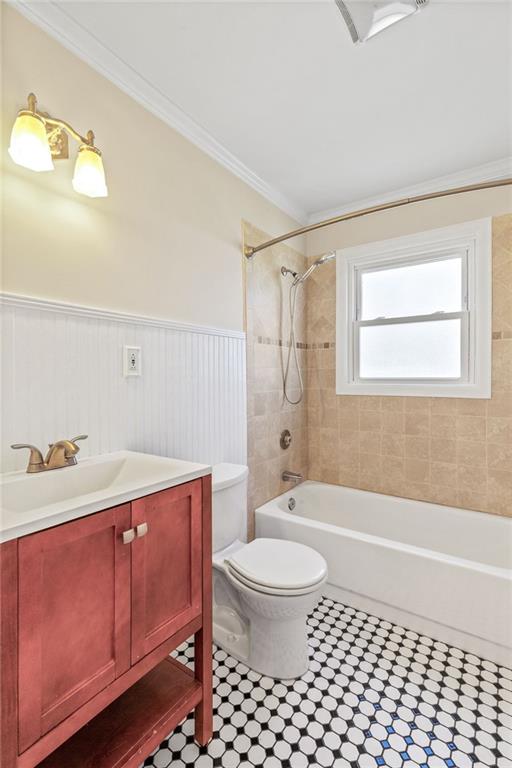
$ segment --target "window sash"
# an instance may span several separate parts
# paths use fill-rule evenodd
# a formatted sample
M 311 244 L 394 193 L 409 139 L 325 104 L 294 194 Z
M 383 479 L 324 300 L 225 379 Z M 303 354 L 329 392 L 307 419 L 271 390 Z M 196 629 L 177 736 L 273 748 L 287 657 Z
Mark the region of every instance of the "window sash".
M 391 260 L 384 264 L 354 268 L 354 283 L 355 293 L 353 305 L 354 315 L 352 322 L 352 382 L 357 383 L 383 383 L 393 384 L 418 382 L 419 383 L 440 383 L 445 382 L 464 383 L 469 381 L 469 343 L 470 315 L 468 281 L 468 268 L 469 250 L 465 248 L 441 253 L 399 258 Z M 461 373 L 460 377 L 439 377 L 435 378 L 417 377 L 376 378 L 360 376 L 360 327 L 442 321 L 451 319 L 461 319 L 460 369 Z M 461 261 L 461 310 L 457 312 L 438 311 L 424 315 L 381 317 L 365 320 L 360 319 L 362 304 L 362 277 L 364 273 L 396 269 L 402 267 L 453 259 L 458 257 Z
M 449 260 L 456 258 L 461 259 L 461 310 L 469 310 L 468 270 L 469 252 L 468 248 L 446 250 L 435 254 L 429 253 L 424 255 L 404 256 L 389 260 L 385 263 L 379 263 L 360 267 L 354 266 L 354 283 L 355 293 L 353 305 L 354 315 L 353 320 L 360 322 L 370 322 L 361 320 L 362 302 L 362 275 L 372 272 L 382 272 L 404 267 Z M 375 318 L 376 320 L 385 318 Z
M 445 382 L 464 383 L 469 381 L 469 341 L 470 315 L 469 310 L 451 313 L 442 312 L 412 317 L 378 319 L 366 321 L 354 321 L 352 330 L 353 350 L 353 383 L 384 383 L 392 384 L 417 382 L 424 383 L 441 383 Z M 394 377 L 379 378 L 373 377 L 361 377 L 360 372 L 360 327 L 381 326 L 399 324 L 408 324 L 437 321 L 449 320 L 451 319 L 460 319 L 461 323 L 460 366 L 461 375 L 457 377 Z

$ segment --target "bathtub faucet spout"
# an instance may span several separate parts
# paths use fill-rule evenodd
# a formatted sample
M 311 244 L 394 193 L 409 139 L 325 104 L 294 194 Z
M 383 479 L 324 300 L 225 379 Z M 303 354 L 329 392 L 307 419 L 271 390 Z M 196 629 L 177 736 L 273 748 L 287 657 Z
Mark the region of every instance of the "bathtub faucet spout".
M 282 474 L 282 480 L 285 482 L 291 482 L 295 485 L 303 481 L 303 477 L 301 473 L 296 473 L 286 470 Z

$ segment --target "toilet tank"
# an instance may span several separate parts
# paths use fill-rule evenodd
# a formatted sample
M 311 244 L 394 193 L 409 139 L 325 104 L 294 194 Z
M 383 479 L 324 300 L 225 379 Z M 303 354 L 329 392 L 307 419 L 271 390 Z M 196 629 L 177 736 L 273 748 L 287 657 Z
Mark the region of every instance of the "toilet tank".
M 212 466 L 212 512 L 213 534 L 213 551 L 216 552 L 228 546 L 237 540 L 246 540 L 247 502 L 247 488 L 248 468 L 242 465 L 223 463 Z

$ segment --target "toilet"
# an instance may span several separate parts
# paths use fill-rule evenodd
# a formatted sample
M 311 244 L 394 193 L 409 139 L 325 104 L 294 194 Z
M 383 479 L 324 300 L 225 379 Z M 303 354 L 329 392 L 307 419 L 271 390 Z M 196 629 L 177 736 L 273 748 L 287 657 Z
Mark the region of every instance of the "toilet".
M 312 548 L 292 541 L 262 538 L 246 543 L 247 481 L 249 469 L 245 466 L 225 463 L 214 466 L 212 472 L 213 562 L 213 633 L 216 644 L 252 669 L 272 678 L 291 679 L 302 676 L 308 669 L 307 617 L 317 604 L 321 594 L 321 589 L 327 578 L 327 566 L 323 557 Z

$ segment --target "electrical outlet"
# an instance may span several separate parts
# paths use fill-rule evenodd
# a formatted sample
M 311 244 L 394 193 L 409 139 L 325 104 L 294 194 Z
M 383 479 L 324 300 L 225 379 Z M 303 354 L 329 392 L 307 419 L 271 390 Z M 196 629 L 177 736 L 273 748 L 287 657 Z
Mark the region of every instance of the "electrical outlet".
M 137 346 L 129 346 L 125 345 L 123 349 L 123 372 L 125 377 L 134 376 L 141 376 L 141 348 Z

